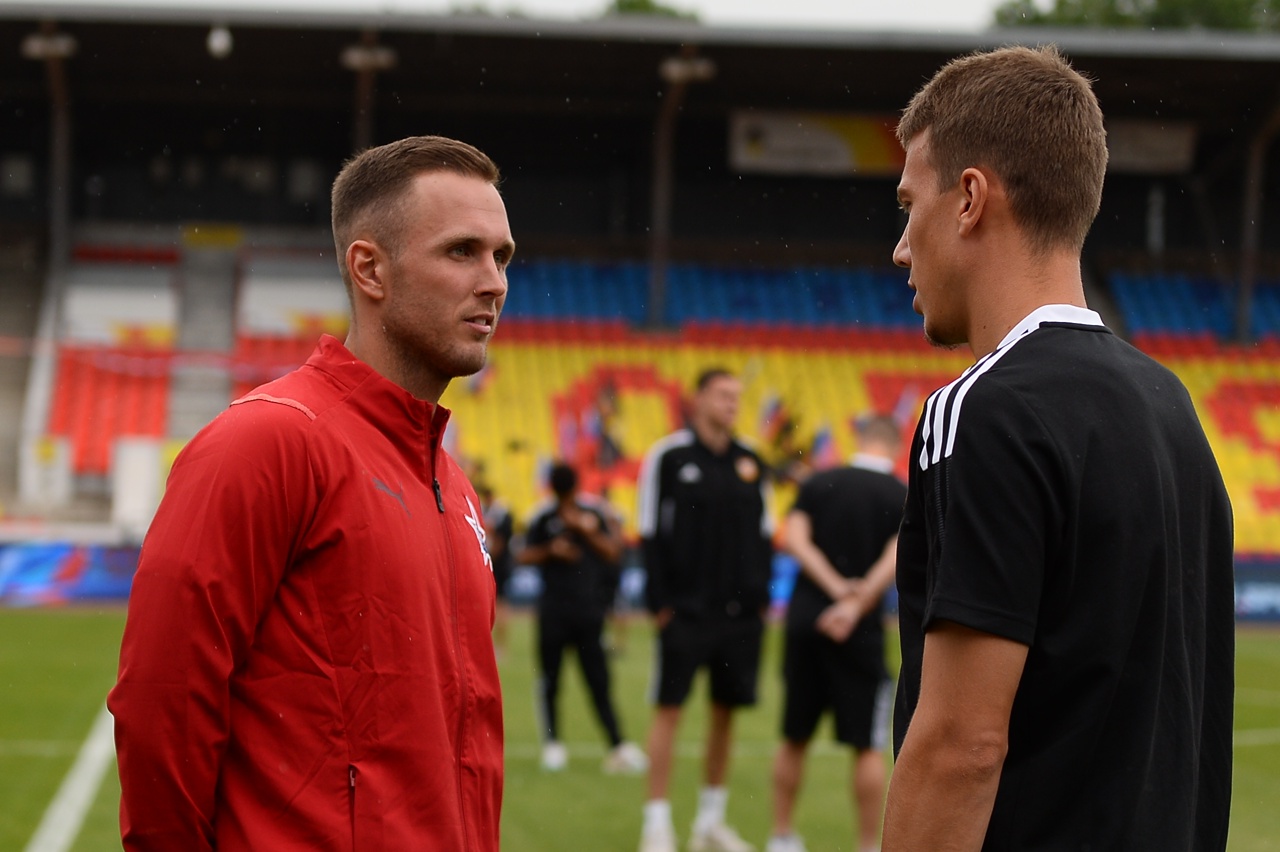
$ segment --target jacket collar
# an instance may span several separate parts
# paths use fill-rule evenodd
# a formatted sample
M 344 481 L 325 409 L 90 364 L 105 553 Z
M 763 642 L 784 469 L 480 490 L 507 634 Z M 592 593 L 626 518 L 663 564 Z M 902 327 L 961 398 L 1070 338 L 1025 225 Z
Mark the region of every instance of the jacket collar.
M 369 411 L 371 420 L 386 420 L 398 413 L 420 428 L 426 430 L 433 444 L 440 442 L 452 412 L 443 406 L 417 399 L 406 390 L 383 376 L 353 354 L 333 336 L 324 333 L 306 364 L 326 374 L 348 391 L 350 401 Z

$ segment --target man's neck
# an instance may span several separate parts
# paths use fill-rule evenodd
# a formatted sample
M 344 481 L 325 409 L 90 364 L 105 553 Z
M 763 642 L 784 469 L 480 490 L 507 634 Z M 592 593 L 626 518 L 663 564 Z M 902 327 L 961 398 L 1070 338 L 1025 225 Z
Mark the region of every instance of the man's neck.
M 1024 257 L 993 272 L 975 291 L 972 307 L 969 345 L 976 361 L 994 351 L 1008 333 L 1034 310 L 1045 305 L 1058 304 L 1086 307 L 1078 254 L 1069 250 Z
M 707 423 L 695 421 L 692 427 L 700 442 L 714 453 L 723 454 L 729 447 L 732 440 L 732 434 L 728 430 L 724 430 Z
M 449 382 L 415 367 L 411 359 L 400 357 L 388 347 L 379 335 L 360 334 L 354 322 L 343 345 L 358 359 L 362 361 L 376 372 L 408 392 L 417 399 L 436 406 Z

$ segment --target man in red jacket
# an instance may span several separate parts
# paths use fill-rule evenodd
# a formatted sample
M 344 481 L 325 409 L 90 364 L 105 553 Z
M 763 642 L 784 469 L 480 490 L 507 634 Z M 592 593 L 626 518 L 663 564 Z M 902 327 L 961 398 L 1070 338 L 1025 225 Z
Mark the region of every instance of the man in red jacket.
M 416 137 L 366 151 L 348 163 L 334 183 L 332 211 L 337 257 L 352 305 L 352 325 L 345 344 L 325 336 L 304 367 L 241 398 L 193 439 L 178 458 L 142 550 L 124 635 L 118 683 L 111 693 L 122 791 L 121 828 L 127 850 L 497 850 L 502 781 L 501 695 L 490 634 L 495 595 L 478 498 L 440 442 L 450 413 L 437 404 L 450 379 L 480 370 L 506 294 L 506 269 L 514 248 L 493 162 L 469 145 L 437 137 Z

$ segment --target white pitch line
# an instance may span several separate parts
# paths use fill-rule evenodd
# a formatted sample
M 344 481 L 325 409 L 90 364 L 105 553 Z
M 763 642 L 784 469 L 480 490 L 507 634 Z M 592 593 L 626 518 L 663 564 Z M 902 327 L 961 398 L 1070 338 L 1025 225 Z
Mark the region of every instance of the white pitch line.
M 1235 747 L 1256 746 L 1264 746 L 1280 744 L 1280 727 L 1270 729 L 1259 729 L 1236 731 L 1233 738 Z
M 25 852 L 66 852 L 78 836 L 85 817 L 94 800 L 104 775 L 114 756 L 113 719 L 105 705 L 99 713 L 72 766 L 46 810 L 36 831 L 25 848 Z
M 1234 691 L 1237 704 L 1247 704 L 1255 706 L 1265 706 L 1280 707 L 1280 690 L 1249 688 L 1238 688 Z
M 77 741 L 11 740 L 0 740 L 0 756 L 12 756 L 53 758 L 76 754 L 81 744 Z

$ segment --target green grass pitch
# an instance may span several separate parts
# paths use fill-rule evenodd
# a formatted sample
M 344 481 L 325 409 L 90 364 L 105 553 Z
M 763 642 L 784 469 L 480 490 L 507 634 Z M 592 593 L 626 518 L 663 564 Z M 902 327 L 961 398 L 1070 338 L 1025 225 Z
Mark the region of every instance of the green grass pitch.
M 0 610 L 0 849 L 23 849 L 70 766 L 113 680 L 124 610 L 116 609 Z M 540 772 L 534 706 L 530 618 L 517 615 L 511 622 L 501 666 L 505 691 L 508 751 L 503 826 L 503 848 L 533 852 L 573 849 L 634 850 L 638 838 L 643 778 L 604 776 L 599 769 L 604 747 L 573 659 L 568 660 L 561 700 L 562 727 L 571 755 L 568 769 L 556 775 Z M 1233 852 L 1280 851 L 1280 630 L 1241 629 L 1238 640 L 1235 787 L 1230 848 Z M 739 715 L 728 816 L 747 838 L 761 846 L 769 830 L 769 773 L 779 713 L 778 633 L 771 631 L 762 678 L 762 705 Z M 847 790 L 848 755 L 831 746 L 825 729 L 815 744 L 798 814 L 798 826 L 813 850 L 849 850 L 853 834 Z M 648 621 L 637 619 L 616 636 L 614 693 L 627 737 L 643 742 L 649 714 L 646 698 L 652 650 Z M 684 833 L 692 817 L 699 777 L 705 698 L 700 692 L 689 706 L 682 732 L 672 798 L 678 828 Z M 109 771 L 87 816 L 75 850 L 119 849 L 116 819 L 119 791 L 113 770 Z

